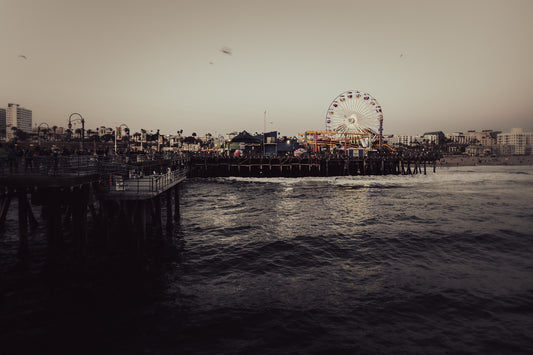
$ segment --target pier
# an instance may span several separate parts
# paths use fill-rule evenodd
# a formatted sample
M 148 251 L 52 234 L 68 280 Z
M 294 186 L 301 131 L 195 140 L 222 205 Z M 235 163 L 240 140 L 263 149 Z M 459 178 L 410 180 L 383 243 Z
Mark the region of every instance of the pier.
M 395 154 L 384 154 L 364 157 L 352 157 L 341 155 L 329 155 L 305 157 L 288 156 L 284 157 L 267 157 L 261 156 L 237 157 L 204 156 L 196 155 L 191 158 L 189 176 L 194 177 L 225 177 L 229 176 L 246 177 L 288 177 L 329 176 L 386 175 L 390 174 L 399 175 L 426 174 L 429 168 L 435 172 L 437 156 L 433 154 L 422 154 L 402 156 Z
M 175 155 L 165 159 L 149 159 L 124 157 L 72 156 L 35 156 L 30 163 L 21 159 L 11 166 L 0 169 L 0 230 L 4 229 L 9 208 L 17 208 L 19 245 L 19 256 L 23 259 L 29 255 L 29 232 L 37 226 L 38 220 L 35 214 L 40 212 L 45 224 L 47 247 L 47 261 L 53 263 L 60 262 L 66 258 L 84 261 L 90 252 L 98 255 L 124 253 L 142 258 L 145 251 L 145 246 L 150 230 L 155 230 L 154 235 L 162 236 L 164 224 L 168 233 L 179 220 L 179 186 L 186 178 L 189 163 L 185 157 Z

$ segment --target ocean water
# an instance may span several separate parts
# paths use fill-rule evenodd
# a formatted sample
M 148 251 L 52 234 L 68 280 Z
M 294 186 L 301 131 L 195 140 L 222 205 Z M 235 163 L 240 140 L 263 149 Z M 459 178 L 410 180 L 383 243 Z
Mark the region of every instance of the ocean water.
M 34 272 L 39 287 L 12 287 L 3 299 L 8 308 L 0 312 L 1 339 L 13 353 L 47 349 L 64 353 L 163 354 L 191 354 L 436 353 L 492 353 L 533 354 L 533 166 L 479 166 L 441 168 L 427 175 L 312 178 L 227 178 L 187 180 L 181 191 L 181 225 L 176 230 L 162 266 L 154 267 L 150 276 L 125 277 L 103 270 L 90 281 L 45 282 Z M 10 239 L 5 237 L 0 246 L 6 246 Z

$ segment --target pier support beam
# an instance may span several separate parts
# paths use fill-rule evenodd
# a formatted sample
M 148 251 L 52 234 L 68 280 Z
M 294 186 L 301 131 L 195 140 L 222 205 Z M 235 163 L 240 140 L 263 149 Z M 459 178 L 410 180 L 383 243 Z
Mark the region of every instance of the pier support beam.
M 17 191 L 18 203 L 18 211 L 19 233 L 19 256 L 23 257 L 27 256 L 29 252 L 28 239 L 28 211 L 27 209 L 28 205 L 26 193 L 25 189 L 22 188 Z
M 177 223 L 179 223 L 180 217 L 180 200 L 179 196 L 180 192 L 179 184 L 173 188 L 174 190 L 174 215 L 174 221 Z
M 144 252 L 144 247 L 146 239 L 146 228 L 147 230 L 146 222 L 147 224 L 146 215 L 147 211 L 146 210 L 146 200 L 140 200 L 136 202 L 134 211 L 135 211 L 134 233 L 135 235 L 135 248 L 138 255 L 142 255 Z
M 81 187 L 77 187 L 72 191 L 71 196 L 72 226 L 72 231 L 76 255 L 80 260 L 84 260 L 86 256 L 88 243 L 87 233 L 87 208 L 89 201 L 89 186 L 86 185 Z
M 4 227 L 7 214 L 10 204 L 11 200 L 11 196 L 8 195 L 4 196 L 0 199 L 0 231 Z
M 51 189 L 46 191 L 46 203 L 43 207 L 44 216 L 46 220 L 47 249 L 48 259 L 48 263 L 54 263 L 58 260 L 60 255 L 59 251 L 61 246 L 63 237 L 62 233 L 61 208 L 61 203 L 58 197 L 62 193 L 57 189 Z
M 169 232 L 173 229 L 173 225 L 172 216 L 173 215 L 172 210 L 172 193 L 170 189 L 165 193 L 166 203 L 166 228 L 167 232 Z
M 158 196 L 154 197 L 153 200 L 153 210 L 154 224 L 155 230 L 157 235 L 160 236 L 162 235 L 162 221 L 161 206 L 161 202 L 159 194 Z

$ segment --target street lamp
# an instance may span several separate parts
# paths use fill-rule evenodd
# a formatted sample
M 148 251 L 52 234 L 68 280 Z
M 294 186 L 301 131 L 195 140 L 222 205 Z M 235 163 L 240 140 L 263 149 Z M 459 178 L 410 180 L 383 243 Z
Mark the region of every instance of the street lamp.
M 81 141 L 81 148 L 83 151 L 84 147 L 84 120 L 80 113 L 73 113 L 69 116 L 68 123 L 68 127 L 70 131 L 72 127 L 72 122 L 77 122 L 77 121 L 81 122 L 82 126 L 81 135 L 82 140 Z M 73 116 L 75 115 L 79 116 L 79 117 L 72 119 L 72 115 Z

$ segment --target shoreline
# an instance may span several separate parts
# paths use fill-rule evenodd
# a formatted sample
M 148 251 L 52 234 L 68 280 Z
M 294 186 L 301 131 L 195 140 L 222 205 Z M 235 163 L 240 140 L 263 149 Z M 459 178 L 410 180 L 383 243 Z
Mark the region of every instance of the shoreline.
M 470 166 L 480 166 L 503 165 L 509 165 L 513 166 L 518 165 L 533 165 L 533 155 L 524 155 L 520 156 L 510 156 L 488 157 L 457 156 L 447 156 L 437 160 L 436 165 L 439 167 Z

